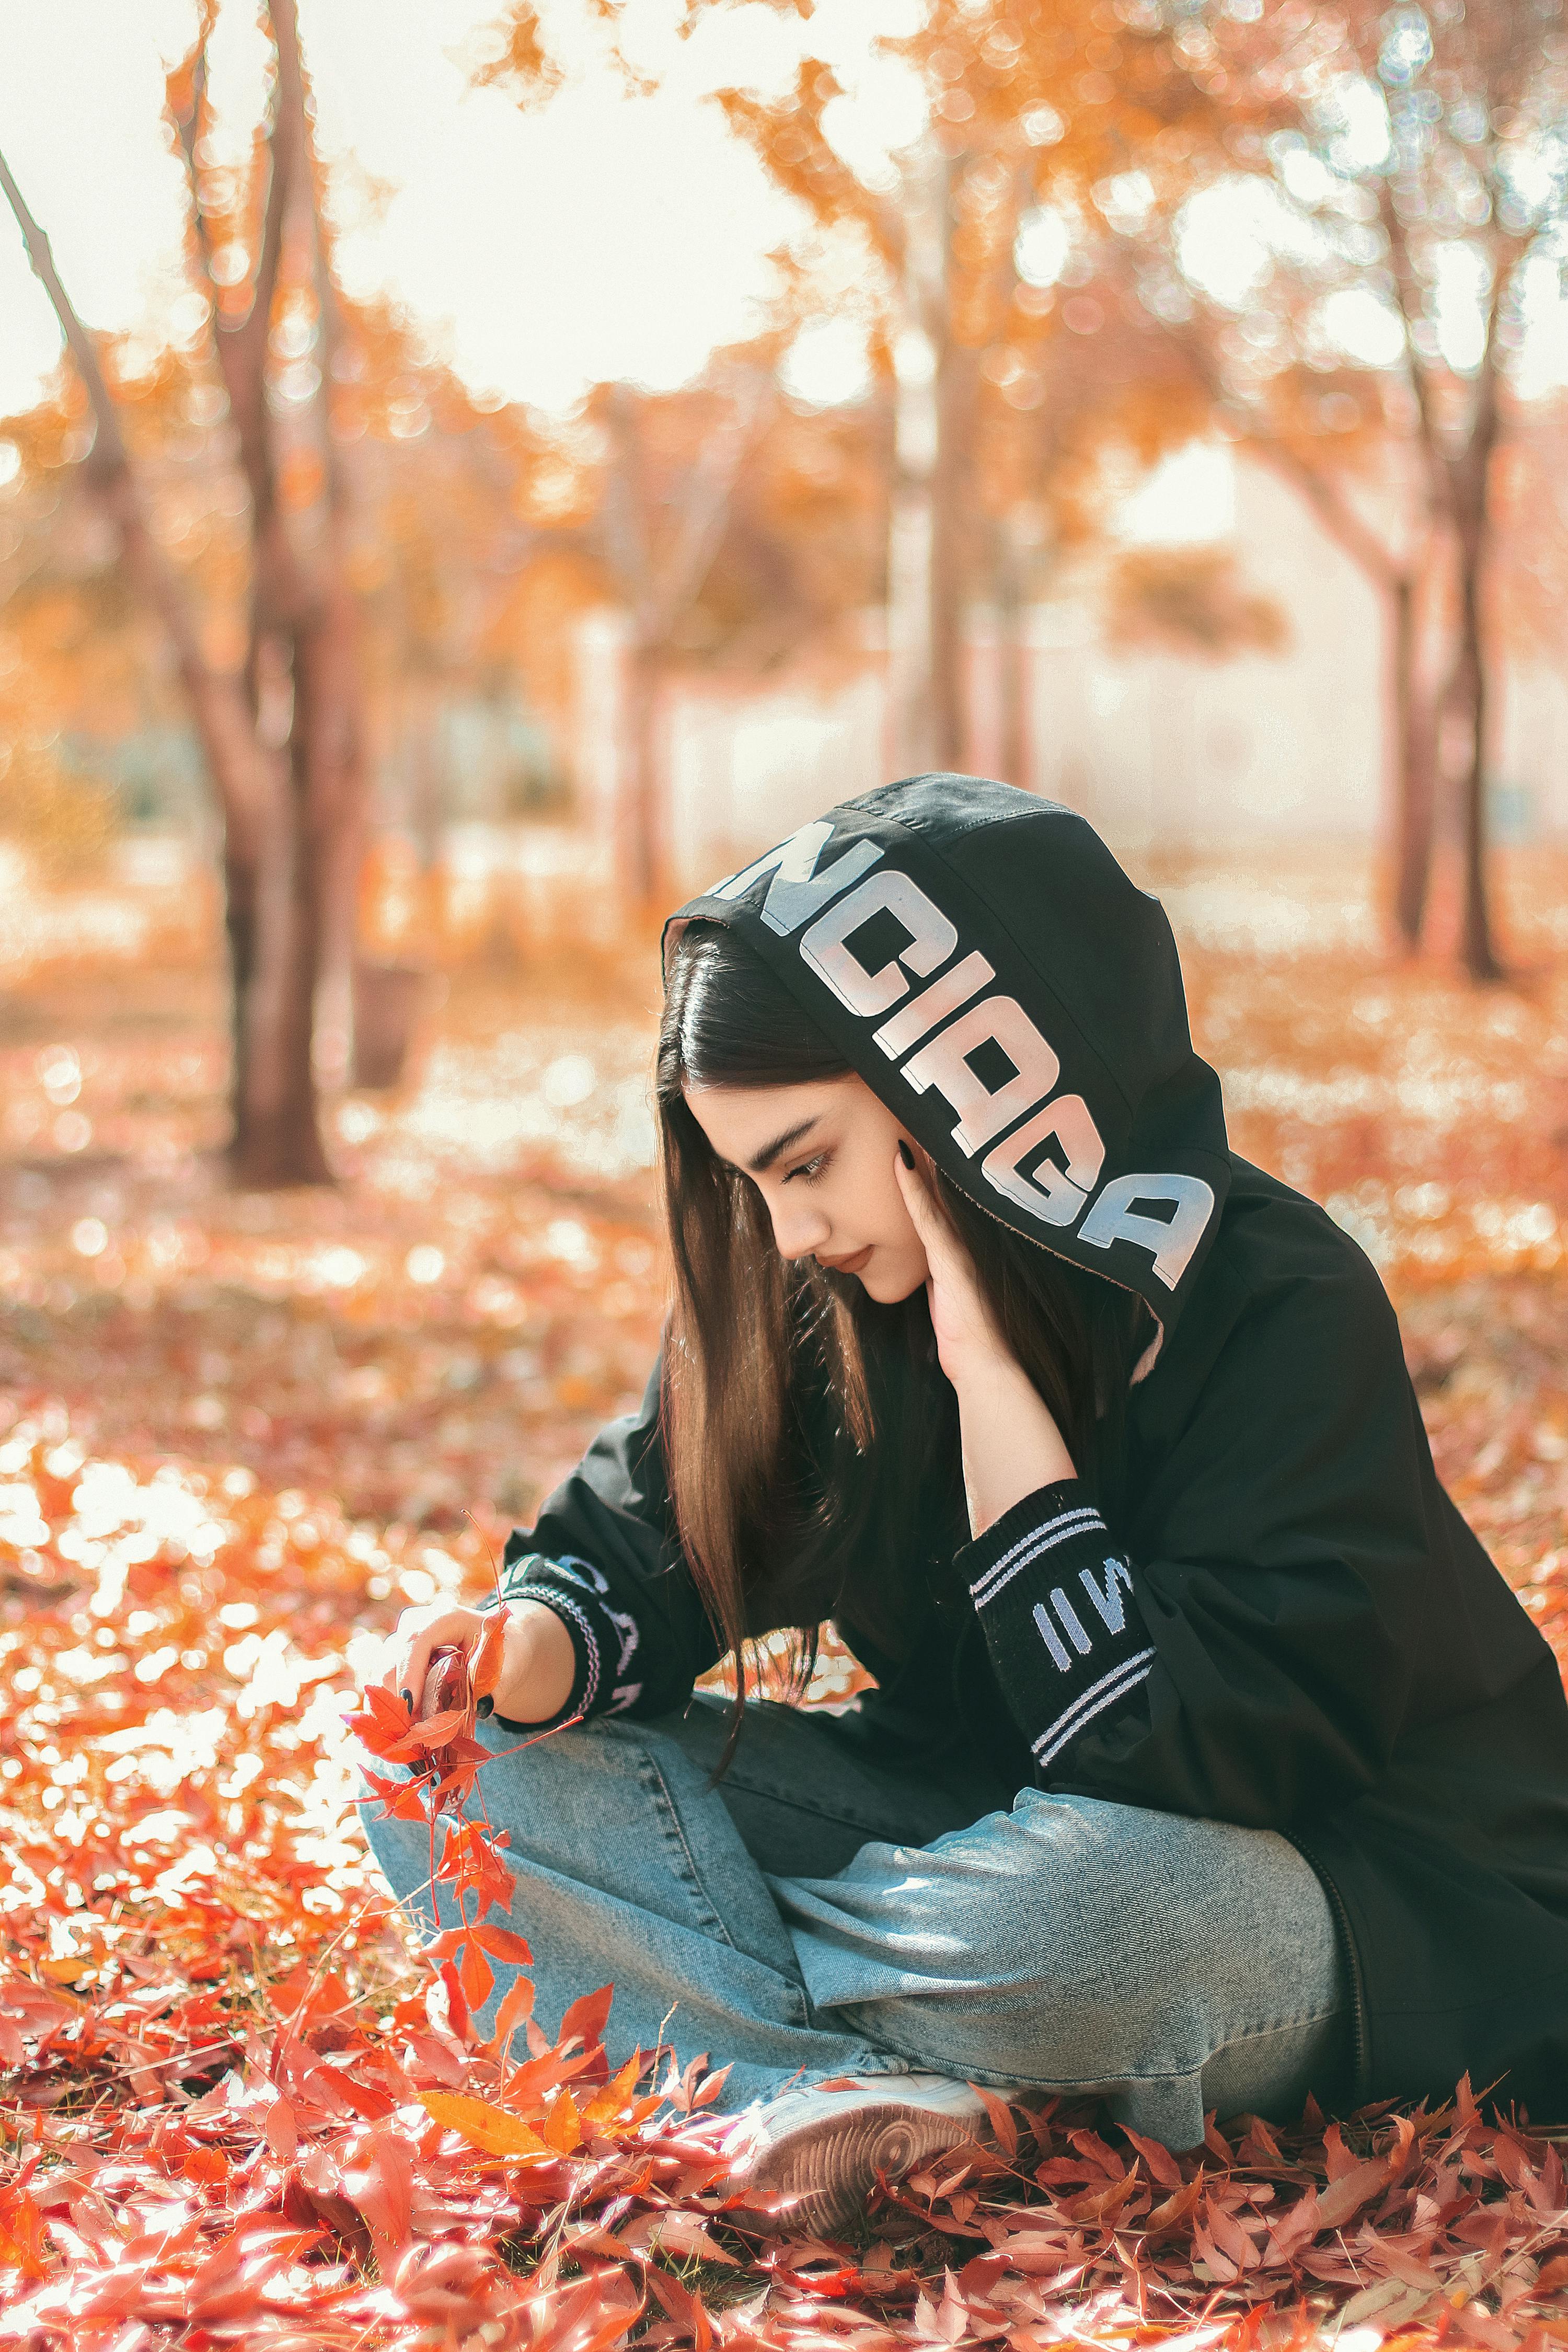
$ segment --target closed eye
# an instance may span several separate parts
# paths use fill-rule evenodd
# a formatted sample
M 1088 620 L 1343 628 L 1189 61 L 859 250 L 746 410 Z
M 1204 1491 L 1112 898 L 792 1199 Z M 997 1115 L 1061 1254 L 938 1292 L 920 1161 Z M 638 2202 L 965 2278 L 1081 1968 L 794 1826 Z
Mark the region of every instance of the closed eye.
M 790 1171 L 784 1180 L 786 1183 L 799 1177 L 809 1182 L 816 1181 L 824 1171 L 831 1157 L 830 1152 L 825 1151 Z

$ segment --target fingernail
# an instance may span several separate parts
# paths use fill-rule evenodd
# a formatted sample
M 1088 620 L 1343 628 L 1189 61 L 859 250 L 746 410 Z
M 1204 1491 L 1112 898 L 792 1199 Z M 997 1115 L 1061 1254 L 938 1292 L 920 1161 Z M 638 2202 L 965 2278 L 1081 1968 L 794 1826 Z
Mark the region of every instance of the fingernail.
M 898 1146 L 899 1155 L 904 1166 L 913 1171 L 915 1165 L 913 1156 L 907 1142 L 900 1138 Z
M 404 1701 L 412 1706 L 413 1701 L 413 1694 L 411 1689 L 405 1688 L 401 1691 L 400 1695 Z

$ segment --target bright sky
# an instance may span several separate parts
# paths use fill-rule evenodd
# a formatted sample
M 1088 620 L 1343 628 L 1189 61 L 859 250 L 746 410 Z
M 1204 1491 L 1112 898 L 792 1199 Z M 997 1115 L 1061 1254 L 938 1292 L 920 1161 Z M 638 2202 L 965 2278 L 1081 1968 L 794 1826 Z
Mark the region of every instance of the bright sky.
M 832 109 L 832 134 L 868 174 L 920 131 L 922 100 L 909 70 L 877 51 L 877 36 L 909 29 L 920 0 L 818 0 L 809 26 L 760 1 L 713 13 L 686 42 L 674 37 L 681 0 L 629 0 L 623 36 L 634 62 L 658 74 L 655 94 L 637 95 L 611 64 L 588 0 L 542 0 L 547 45 L 569 73 L 561 93 L 525 117 L 502 91 L 473 89 L 468 78 L 502 0 L 300 0 L 303 40 L 320 100 L 320 141 L 346 207 L 342 264 L 354 289 L 386 289 L 416 314 L 474 386 L 553 408 L 569 406 L 590 382 L 621 376 L 663 388 L 694 373 L 712 346 L 755 331 L 777 286 L 768 252 L 802 231 L 801 218 L 724 124 L 710 93 L 732 82 L 771 92 L 789 85 L 805 40 L 828 58 L 849 95 Z M 0 145 L 54 245 L 64 279 L 90 326 L 155 331 L 179 293 L 184 182 L 162 125 L 164 66 L 189 44 L 193 0 L 0 0 Z M 1238 181 L 1219 184 L 1188 208 L 1183 263 L 1221 299 L 1243 310 L 1276 253 L 1300 247 L 1303 229 L 1265 189 Z M 58 358 L 59 336 L 6 209 L 0 205 L 0 416 L 31 405 Z M 817 401 L 854 395 L 865 378 L 854 284 L 842 282 L 796 350 L 791 389 Z M 250 0 L 223 0 L 214 61 L 220 124 L 244 146 L 258 104 L 265 50 Z M 1568 382 L 1568 317 L 1552 257 L 1542 256 L 1530 290 L 1526 388 Z M 1392 356 L 1393 319 L 1371 291 L 1348 289 L 1325 301 L 1319 320 L 1326 341 L 1373 365 Z M 1445 341 L 1463 365 L 1476 289 L 1462 282 L 1469 251 L 1456 245 L 1442 289 Z M 1387 130 L 1380 99 L 1362 89 L 1346 100 L 1346 159 L 1374 163 Z M 1026 224 L 1019 262 L 1035 282 L 1049 283 L 1067 257 L 1061 222 L 1039 213 Z M 1135 216 L 1148 186 L 1135 172 L 1116 184 L 1116 206 Z
M 381 217 L 361 204 L 342 247 L 343 272 L 356 290 L 389 287 L 445 341 L 469 382 L 549 406 L 566 405 L 591 381 L 620 375 L 663 386 L 689 376 L 713 345 L 755 331 L 776 280 L 766 256 L 798 227 L 796 214 L 727 128 L 708 94 L 731 82 L 776 89 L 791 80 L 804 32 L 795 20 L 759 5 L 716 16 L 686 43 L 672 38 L 678 0 L 633 0 L 626 47 L 661 77 L 653 97 L 631 93 L 606 59 L 582 0 L 546 0 L 548 43 L 571 70 L 561 94 L 526 119 L 502 92 L 468 86 L 484 29 L 500 15 L 500 0 L 300 0 L 302 38 L 319 98 L 321 146 L 388 189 Z M 184 187 L 161 122 L 164 65 L 188 45 L 192 0 L 13 0 L 0 11 L 0 141 L 29 205 L 52 237 L 63 278 L 89 325 L 121 331 L 165 316 L 177 285 Z M 811 28 L 854 93 L 854 135 L 872 158 L 919 130 L 919 102 L 907 70 L 873 54 L 874 36 L 908 27 L 913 0 L 825 0 Z M 0 415 L 29 405 L 58 357 L 58 335 L 5 206 L 0 206 Z M 263 54 L 251 7 L 226 0 L 214 67 L 218 105 L 239 125 L 254 110 Z

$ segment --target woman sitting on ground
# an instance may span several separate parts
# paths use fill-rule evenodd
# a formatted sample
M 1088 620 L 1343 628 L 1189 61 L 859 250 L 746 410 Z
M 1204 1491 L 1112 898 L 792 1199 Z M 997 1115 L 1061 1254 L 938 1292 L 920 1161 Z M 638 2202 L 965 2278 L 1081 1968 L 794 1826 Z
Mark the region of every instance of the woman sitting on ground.
M 614 1979 L 610 2045 L 733 2062 L 723 2100 L 755 2187 L 793 2197 L 797 2226 L 839 2227 L 874 2179 L 975 2132 L 984 2112 L 972 2086 L 1103 2096 L 1116 2118 L 1176 2149 L 1201 2140 L 1205 2109 L 1290 2117 L 1310 2090 L 1325 2105 L 1449 2094 L 1461 2073 L 1544 2116 L 1568 2114 L 1568 1710 L 1553 1657 L 1439 1486 L 1384 1289 L 1359 1249 L 1321 1210 L 1228 1152 L 1217 1078 L 1194 1053 L 1169 926 L 1078 815 L 999 784 L 937 775 L 846 803 L 683 909 L 668 927 L 657 1081 L 675 1304 L 642 1412 L 608 1428 L 506 1556 L 504 1670 L 483 1736 L 498 1751 L 541 1725 L 564 1727 L 486 1771 L 484 1801 L 508 1845 L 546 2024 L 583 1989 Z M 796 1629 L 804 1673 L 828 1619 L 877 1683 L 842 1712 L 692 1694 L 695 1678 L 772 1630 Z M 385 1680 L 417 1697 L 433 1645 L 478 1638 L 476 1612 L 439 1607 L 401 1620 Z M 391 1885 L 432 1925 L 425 1831 L 366 1818 Z

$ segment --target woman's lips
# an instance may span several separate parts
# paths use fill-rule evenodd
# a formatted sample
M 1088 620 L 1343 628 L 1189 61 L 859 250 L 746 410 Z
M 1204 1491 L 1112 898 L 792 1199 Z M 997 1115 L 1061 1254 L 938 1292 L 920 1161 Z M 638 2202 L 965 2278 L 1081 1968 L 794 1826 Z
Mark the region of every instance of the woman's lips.
M 845 1257 L 837 1259 L 818 1256 L 818 1264 L 827 1269 L 845 1274 L 855 1274 L 862 1269 L 871 1256 L 874 1245 L 868 1244 L 860 1250 Z

